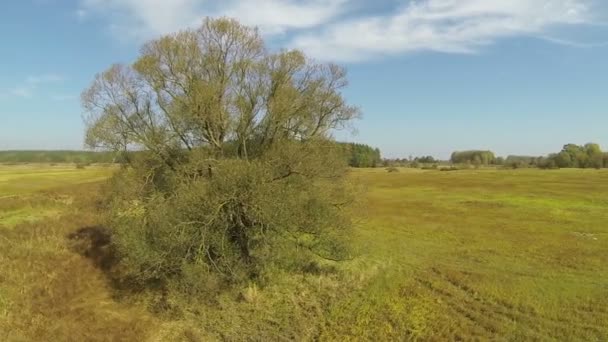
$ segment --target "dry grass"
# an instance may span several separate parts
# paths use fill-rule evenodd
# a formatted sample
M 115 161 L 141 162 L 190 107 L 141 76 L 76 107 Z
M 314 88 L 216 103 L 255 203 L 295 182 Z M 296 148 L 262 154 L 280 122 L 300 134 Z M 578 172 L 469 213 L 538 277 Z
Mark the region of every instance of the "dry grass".
M 100 223 L 94 207 L 95 184 L 88 184 L 108 170 L 70 169 L 44 176 L 43 170 L 22 170 L 30 176 L 12 176 L 5 172 L 4 177 L 31 181 L 20 196 L 0 199 L 0 214 L 22 210 L 31 213 L 56 210 L 60 215 L 32 222 L 22 220 L 0 228 L 0 341 L 144 341 L 273 340 L 533 340 L 608 341 L 608 172 L 592 170 L 470 170 L 447 172 L 403 169 L 398 173 L 388 173 L 384 170 L 357 170 L 351 175 L 368 188 L 366 210 L 360 213 L 356 239 L 361 255 L 351 262 L 339 264 L 337 274 L 284 274 L 277 271 L 273 284 L 254 284 L 220 294 L 214 301 L 174 297 L 164 298 L 164 304 L 176 310 L 151 315 L 156 299 L 151 295 L 123 296 L 120 302 L 101 271 L 86 259 L 69 249 L 66 236 L 79 228 Z M 9 192 L 0 169 L 0 192 Z M 68 183 L 82 184 L 73 189 Z
M 38 221 L 15 223 L 12 228 L 0 226 L 0 340 L 5 341 L 137 341 L 146 339 L 154 320 L 144 309 L 128 307 L 113 300 L 111 290 L 103 274 L 88 260 L 70 250 L 65 236 L 79 227 L 89 225 L 99 220 L 94 210 L 93 199 L 83 194 L 98 192 L 98 187 L 91 185 L 64 188 L 62 181 L 46 188 L 55 188 L 31 197 L 13 199 L 13 207 L 26 206 L 20 210 L 34 211 L 51 206 L 64 213 L 61 217 L 47 218 L 38 217 Z M 78 201 L 66 200 L 77 197 Z M 4 208 L 11 206 L 5 201 Z

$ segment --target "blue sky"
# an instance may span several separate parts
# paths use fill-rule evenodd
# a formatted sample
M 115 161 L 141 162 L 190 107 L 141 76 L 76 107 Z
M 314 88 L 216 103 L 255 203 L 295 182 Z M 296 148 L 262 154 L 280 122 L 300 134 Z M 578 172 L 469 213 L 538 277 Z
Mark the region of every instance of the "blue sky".
M 500 154 L 544 154 L 559 150 L 564 143 L 598 142 L 608 150 L 608 3 L 602 0 L 377 0 L 233 0 L 223 1 L 205 0 L 7 0 L 0 3 L 0 149 L 81 149 L 84 131 L 79 96 L 96 74 L 116 62 L 128 63 L 134 60 L 142 43 L 162 34 L 193 26 L 205 16 L 232 16 L 247 24 L 257 26 L 273 48 L 299 48 L 316 59 L 344 64 L 349 70 L 350 85 L 345 94 L 349 102 L 362 108 L 365 117 L 356 123 L 357 135 L 338 133 L 339 138 L 379 146 L 388 157 L 429 154 L 445 158 L 454 150 L 478 148 L 490 149 Z

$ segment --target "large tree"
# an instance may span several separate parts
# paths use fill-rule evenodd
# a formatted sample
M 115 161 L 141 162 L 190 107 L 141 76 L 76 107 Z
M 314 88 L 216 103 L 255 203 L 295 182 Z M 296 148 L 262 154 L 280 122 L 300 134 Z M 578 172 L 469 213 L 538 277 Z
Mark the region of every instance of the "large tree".
M 82 96 L 87 115 L 86 143 L 92 147 L 122 151 L 139 150 L 132 162 L 114 181 L 115 186 L 111 196 L 109 223 L 114 231 L 114 245 L 121 259 L 121 271 L 131 279 L 143 284 L 174 279 L 191 279 L 184 274 L 214 274 L 230 280 L 257 276 L 266 265 L 285 264 L 304 256 L 336 259 L 344 257 L 342 243 L 349 223 L 344 209 L 351 199 L 344 176 L 346 171 L 341 150 L 331 139 L 332 130 L 344 128 L 359 115 L 359 110 L 345 102 L 341 91 L 347 84 L 345 69 L 337 65 L 315 63 L 298 51 L 269 52 L 257 30 L 228 19 L 206 19 L 200 28 L 169 35 L 148 43 L 142 48 L 140 57 L 131 65 L 115 65 L 98 75 Z
M 562 151 L 549 157 L 558 167 L 567 168 L 599 168 L 603 167 L 604 161 L 603 163 L 604 156 L 598 144 L 592 143 L 588 143 L 583 146 L 581 146 L 574 144 L 566 144 L 562 149 Z
M 456 151 L 452 153 L 450 160 L 453 163 L 457 164 L 464 163 L 468 163 L 478 165 L 487 165 L 494 164 L 496 159 L 494 153 L 490 151 L 472 150 L 468 151 Z

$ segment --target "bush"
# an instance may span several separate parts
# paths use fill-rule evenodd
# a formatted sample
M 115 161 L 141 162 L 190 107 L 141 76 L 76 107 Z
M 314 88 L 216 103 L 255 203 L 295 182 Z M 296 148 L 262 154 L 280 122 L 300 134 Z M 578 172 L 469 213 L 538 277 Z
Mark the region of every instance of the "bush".
M 393 173 L 400 172 L 398 168 L 394 167 L 390 167 L 386 168 L 386 171 L 390 173 Z
M 442 167 L 438 170 L 443 171 L 455 171 L 459 170 L 459 168 L 455 166 L 452 166 L 448 167 Z
M 353 201 L 345 178 L 340 176 L 346 170 L 340 159 L 328 152 L 330 144 L 317 147 L 294 144 L 287 144 L 260 160 L 247 161 L 236 159 L 217 160 L 209 167 L 206 159 L 193 158 L 174 171 L 153 160 L 143 159 L 132 169 L 123 170 L 114 180 L 109 223 L 114 232 L 113 243 L 120 259 L 116 275 L 120 281 L 136 288 L 164 286 L 202 293 L 213 292 L 213 288 L 263 278 L 267 269 L 276 267 L 299 271 L 315 259 L 341 260 L 348 257 L 349 213 L 342 205 Z M 289 163 L 294 162 L 297 157 L 303 165 L 297 172 L 288 176 L 277 174 Z M 310 178 L 313 173 L 325 180 Z M 189 174 L 195 174 L 191 180 L 184 177 Z M 302 155 L 308 156 L 307 160 L 300 160 Z M 324 153 L 312 153 L 318 149 Z M 205 170 L 202 176 L 198 170 Z M 202 279 L 215 279 L 210 282 Z

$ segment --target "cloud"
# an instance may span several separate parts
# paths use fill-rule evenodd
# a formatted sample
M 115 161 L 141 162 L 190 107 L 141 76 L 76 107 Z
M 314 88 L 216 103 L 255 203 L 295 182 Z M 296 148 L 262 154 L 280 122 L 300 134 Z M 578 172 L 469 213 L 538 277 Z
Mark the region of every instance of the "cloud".
M 269 34 L 282 33 L 292 29 L 302 29 L 313 28 L 328 22 L 338 16 L 345 11 L 348 0 L 314 0 L 303 3 L 299 3 L 294 1 L 276 0 L 258 0 L 256 1 L 245 1 L 233 2 L 232 6 L 220 12 L 219 14 L 230 17 L 236 18 L 246 25 L 258 26 L 262 32 Z
M 271 39 L 280 34 L 290 47 L 302 49 L 311 56 L 322 60 L 355 61 L 365 60 L 383 56 L 425 51 L 448 53 L 476 53 L 483 47 L 505 38 L 522 36 L 549 37 L 552 29 L 559 26 L 592 24 L 593 7 L 599 0 L 392 0 L 380 1 L 350 0 L 175 0 L 82 0 L 77 13 L 80 18 L 88 18 L 93 15 L 103 18 L 107 23 L 109 29 L 122 39 L 144 40 L 166 33 L 197 25 L 203 17 L 229 16 L 237 19 L 245 24 L 259 27 L 262 33 Z M 394 3 L 402 4 L 382 12 L 381 8 Z M 562 44 L 560 37 L 544 40 Z M 570 41 L 570 46 L 577 46 L 576 42 Z
M 285 32 L 292 29 L 302 29 L 314 27 L 329 21 L 341 13 L 347 0 L 312 0 L 308 1 L 288 0 L 236 0 L 214 1 L 192 0 L 82 0 L 80 7 L 77 11 L 77 16 L 82 19 L 92 14 L 97 14 L 108 20 L 110 30 L 122 38 L 126 37 L 138 40 L 148 39 L 161 34 L 172 32 L 197 25 L 205 17 L 227 16 L 235 18 L 246 24 L 259 27 L 262 32 L 269 35 Z
M 23 81 L 4 92 L 0 92 L 0 97 L 5 98 L 9 97 L 26 98 L 31 98 L 39 87 L 46 84 L 57 83 L 62 82 L 66 79 L 62 75 L 51 73 L 48 74 L 34 75 L 26 77 Z
M 295 37 L 291 43 L 292 47 L 299 48 L 318 58 L 325 59 L 354 61 L 367 59 L 380 55 L 393 55 L 421 51 L 432 51 L 448 53 L 475 53 L 482 47 L 493 43 L 499 39 L 508 37 L 540 35 L 557 25 L 573 25 L 587 23 L 590 19 L 590 1 L 580 0 L 428 0 L 412 2 L 398 10 L 395 15 L 357 18 L 332 24 L 315 33 L 308 33 Z
M 25 86 L 17 86 L 9 90 L 8 94 L 16 97 L 25 98 L 30 98 L 32 95 L 32 91 L 31 87 Z
M 64 77 L 60 75 L 56 74 L 41 74 L 43 75 L 31 76 L 27 77 L 25 81 L 25 83 L 32 85 L 37 85 L 41 84 L 48 83 L 62 82 L 64 79 Z

